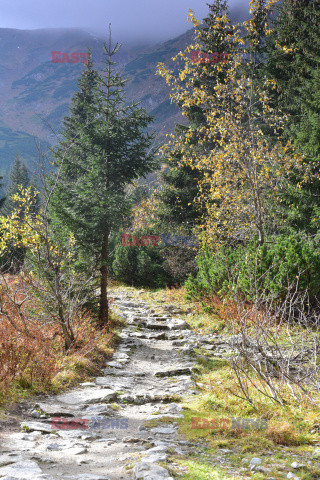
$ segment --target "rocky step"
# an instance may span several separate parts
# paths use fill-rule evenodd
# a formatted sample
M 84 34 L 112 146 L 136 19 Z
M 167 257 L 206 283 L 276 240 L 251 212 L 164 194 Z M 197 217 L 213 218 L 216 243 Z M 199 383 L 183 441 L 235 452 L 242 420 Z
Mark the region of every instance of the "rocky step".
M 170 476 L 169 471 L 164 468 L 158 465 L 147 462 L 141 462 L 135 466 L 133 470 L 134 478 L 136 480 L 174 480 L 174 478 Z
M 104 389 L 100 387 L 101 388 L 87 388 L 82 390 L 78 389 L 71 392 L 59 395 L 56 398 L 58 402 L 69 405 L 89 404 L 100 403 L 110 403 L 110 401 L 115 401 L 117 398 L 117 391 L 108 388 Z
M 118 399 L 119 403 L 125 404 L 142 405 L 150 403 L 165 403 L 178 402 L 182 401 L 182 397 L 178 395 L 166 394 L 122 394 L 124 395 L 119 395 Z
M 168 321 L 167 321 L 152 319 L 153 320 L 148 320 L 143 322 L 143 326 L 146 328 L 156 330 L 164 330 L 168 331 L 173 330 L 186 330 L 188 329 L 188 325 L 185 321 L 178 319 L 172 319 Z
M 34 418 L 39 418 L 43 416 L 58 417 L 74 417 L 74 411 L 69 409 L 67 409 L 61 405 L 56 404 L 44 403 L 38 403 L 40 404 L 35 404 L 33 408 L 30 413 L 30 415 Z
M 192 365 L 188 367 L 181 367 L 171 368 L 159 371 L 156 371 L 154 374 L 155 377 L 167 377 L 185 375 L 191 375 L 193 370 L 193 369 Z
M 0 468 L 0 477 L 4 480 L 55 480 L 49 475 L 43 474 L 41 469 L 35 461 L 25 459 L 24 460 L 16 462 L 4 467 Z

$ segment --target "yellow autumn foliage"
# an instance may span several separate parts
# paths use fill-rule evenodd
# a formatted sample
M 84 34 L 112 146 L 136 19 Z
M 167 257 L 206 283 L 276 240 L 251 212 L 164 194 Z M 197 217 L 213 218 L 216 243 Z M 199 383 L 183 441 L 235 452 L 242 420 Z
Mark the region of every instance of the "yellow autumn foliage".
M 184 63 L 182 67 L 171 70 L 162 63 L 158 64 L 158 75 L 162 76 L 171 88 L 171 100 L 180 107 L 183 115 L 188 116 L 191 107 L 200 107 L 205 119 L 201 125 L 190 125 L 186 135 L 172 135 L 162 151 L 169 161 L 178 151 L 181 155 L 181 163 L 203 172 L 198 199 L 207 212 L 200 223 L 198 232 L 200 240 L 217 246 L 228 238 L 236 240 L 245 240 L 257 235 L 262 244 L 267 229 L 271 230 L 274 217 L 281 206 L 273 201 L 275 196 L 287 187 L 289 180 L 289 173 L 293 171 L 304 171 L 303 157 L 297 154 L 290 142 L 284 147 L 279 140 L 271 144 L 268 137 L 265 133 L 266 129 L 273 130 L 276 139 L 286 123 L 287 117 L 272 104 L 269 91 L 276 88 L 274 81 L 268 78 L 263 78 L 258 85 L 254 80 L 255 70 L 257 66 L 257 36 L 253 35 L 255 26 L 254 21 L 244 22 L 225 32 L 224 41 L 230 52 L 228 62 L 209 65 L 201 65 L 202 70 L 212 82 L 215 88 L 208 89 L 199 79 L 199 65 L 191 62 L 190 52 L 202 49 L 199 31 L 196 27 L 200 24 L 194 18 L 193 14 L 189 13 L 189 17 L 194 23 L 196 34 L 195 42 L 177 56 Z M 224 16 L 215 18 L 215 23 L 210 28 L 219 32 L 228 25 L 228 19 Z M 251 0 L 250 5 L 252 15 L 262 2 Z M 265 15 L 275 2 L 268 0 L 265 10 Z M 244 43 L 244 30 L 252 41 Z M 264 28 L 265 35 L 269 35 L 270 31 L 265 21 Z M 310 175 L 305 171 L 305 179 Z

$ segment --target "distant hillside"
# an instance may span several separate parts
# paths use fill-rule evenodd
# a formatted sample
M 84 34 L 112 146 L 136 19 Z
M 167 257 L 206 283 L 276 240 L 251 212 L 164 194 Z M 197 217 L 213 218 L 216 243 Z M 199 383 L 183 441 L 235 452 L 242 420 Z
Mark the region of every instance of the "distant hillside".
M 32 30 L 0 29 L 0 174 L 6 173 L 16 154 L 19 152 L 31 169 L 32 161 L 38 158 L 38 142 L 43 149 L 48 145 L 56 143 L 63 116 L 67 115 L 70 101 L 77 87 L 77 81 L 84 67 L 83 63 L 52 63 L 51 51 L 59 51 L 63 53 L 86 52 L 90 48 L 95 66 L 101 69 L 103 58 L 103 39 L 77 29 L 48 29 Z M 156 119 L 151 128 L 156 131 L 156 141 L 160 142 L 164 137 L 165 133 L 173 131 L 175 124 L 185 121 L 176 106 L 171 103 L 169 89 L 162 78 L 155 75 L 158 62 L 163 62 L 169 66 L 173 66 L 172 57 L 192 42 L 193 33 L 192 29 L 181 36 L 157 45 L 123 46 L 117 54 L 118 67 L 125 78 L 130 80 L 126 87 L 127 99 L 137 101 Z M 234 10 L 232 17 L 235 21 L 243 16 L 243 10 Z
M 12 162 L 16 153 L 20 153 L 31 167 L 31 161 L 39 155 L 35 140 L 40 139 L 43 147 L 56 142 L 62 118 L 68 113 L 69 103 L 77 87 L 77 81 L 84 67 L 83 64 L 52 63 L 51 51 L 60 51 L 64 53 L 85 52 L 90 47 L 95 65 L 100 68 L 102 64 L 103 54 L 102 44 L 103 40 L 79 30 L 56 30 L 52 29 L 29 31 L 10 29 L 0 29 L 0 172 L 5 173 Z M 191 40 L 191 32 L 171 41 L 152 47 L 122 47 L 117 56 L 118 66 L 125 78 L 130 79 L 127 89 L 128 99 L 138 101 L 155 117 L 154 129 L 159 137 L 173 128 L 176 121 L 182 120 L 178 109 L 169 101 L 169 90 L 161 78 L 155 76 L 156 66 L 159 61 L 170 63 L 171 57 Z
M 141 101 L 141 105 L 156 119 L 152 127 L 156 130 L 157 138 L 159 141 L 164 138 L 165 133 L 172 132 L 177 122 L 186 122 L 179 110 L 170 100 L 170 90 L 165 83 L 164 79 L 156 75 L 157 65 L 160 61 L 170 67 L 174 66 L 172 59 L 176 54 L 193 41 L 193 32 L 189 31 L 184 34 L 172 40 L 157 45 L 141 53 L 124 67 L 124 77 L 132 79 L 127 86 L 126 91 L 129 99 Z
M 39 146 L 41 150 L 45 150 L 49 144 L 46 142 L 35 138 L 27 133 L 20 131 L 15 131 L 0 121 L 0 160 L 1 158 L 0 167 L 0 175 L 5 175 L 7 172 L 9 164 L 9 160 L 14 159 L 15 155 L 20 152 L 23 152 L 23 157 L 27 166 L 30 170 L 34 170 L 34 161 L 38 158 Z

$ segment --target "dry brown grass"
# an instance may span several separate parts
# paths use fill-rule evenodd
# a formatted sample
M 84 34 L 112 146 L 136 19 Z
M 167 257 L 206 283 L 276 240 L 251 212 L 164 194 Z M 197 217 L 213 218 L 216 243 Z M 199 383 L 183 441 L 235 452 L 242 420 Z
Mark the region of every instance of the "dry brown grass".
M 38 301 L 30 295 L 28 287 L 21 276 L 6 276 L 6 285 L 0 285 L 0 300 L 1 304 L 0 319 L 0 404 L 4 404 L 16 398 L 37 392 L 43 392 L 60 389 L 74 384 L 78 381 L 83 381 L 98 373 L 104 362 L 105 358 L 111 356 L 113 351 L 114 335 L 104 330 L 96 331 L 91 313 L 85 312 L 73 319 L 75 342 L 65 355 L 64 350 L 64 342 L 59 324 L 43 320 L 43 311 L 37 319 Z M 113 328 L 119 325 L 118 319 L 112 317 L 111 324 Z

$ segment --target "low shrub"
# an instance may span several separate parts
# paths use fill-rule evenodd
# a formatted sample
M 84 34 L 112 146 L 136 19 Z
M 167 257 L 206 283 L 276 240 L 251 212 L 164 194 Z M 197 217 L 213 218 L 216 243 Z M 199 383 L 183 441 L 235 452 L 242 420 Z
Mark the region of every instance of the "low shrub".
M 121 236 L 118 234 L 112 265 L 112 274 L 115 279 L 130 285 L 154 287 L 159 288 L 171 283 L 173 279 L 165 270 L 163 265 L 165 260 L 163 253 L 163 248 L 152 246 L 122 246 L 121 241 Z M 141 237 L 141 233 L 136 235 Z
M 246 245 L 239 245 L 235 247 L 225 246 L 214 252 L 204 248 L 197 256 L 197 262 L 199 270 L 196 276 L 188 278 L 186 286 L 189 298 L 201 299 L 215 295 L 221 296 L 230 294 L 239 296 L 249 301 L 262 298 L 274 301 L 282 300 L 287 296 L 289 291 L 307 292 L 309 299 L 316 299 L 320 290 L 320 243 L 318 237 L 309 237 L 303 234 L 293 233 L 287 236 L 281 235 L 273 239 L 269 238 L 264 245 L 260 246 L 257 242 L 253 241 Z

